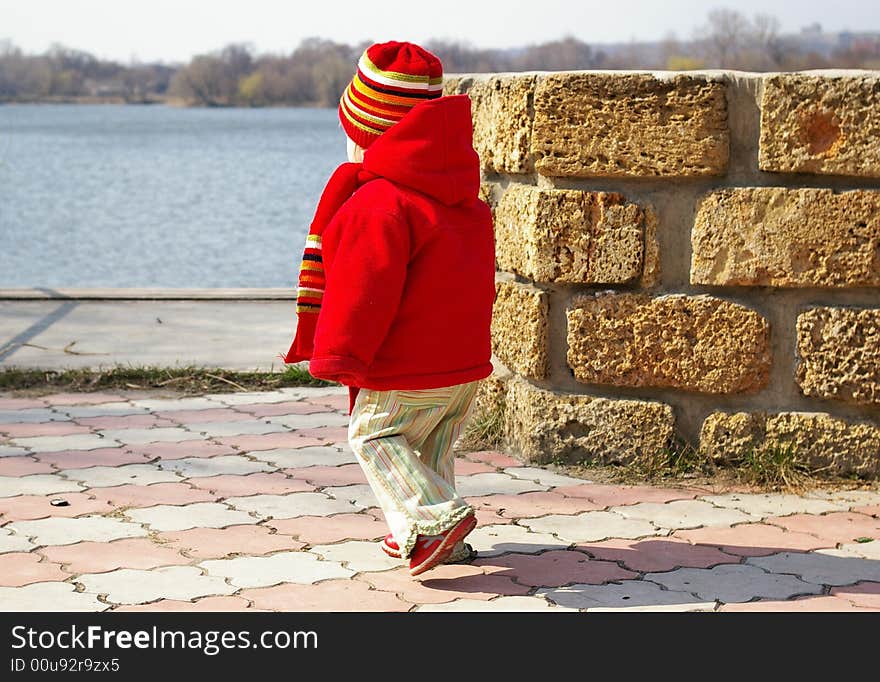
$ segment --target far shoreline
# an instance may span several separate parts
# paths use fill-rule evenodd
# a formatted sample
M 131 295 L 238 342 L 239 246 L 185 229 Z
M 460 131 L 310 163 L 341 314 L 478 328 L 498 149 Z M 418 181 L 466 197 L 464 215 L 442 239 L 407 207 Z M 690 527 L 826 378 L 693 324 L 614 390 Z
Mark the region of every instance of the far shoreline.
M 254 109 L 287 108 L 320 109 L 331 109 L 335 107 L 314 103 L 308 103 L 286 104 L 282 103 L 264 104 L 200 104 L 190 103 L 174 98 L 130 101 L 120 97 L 55 97 L 27 100 L 0 100 L 0 107 L 7 106 L 36 105 L 110 105 L 145 106 L 166 106 L 174 108 L 231 109 L 237 108 Z

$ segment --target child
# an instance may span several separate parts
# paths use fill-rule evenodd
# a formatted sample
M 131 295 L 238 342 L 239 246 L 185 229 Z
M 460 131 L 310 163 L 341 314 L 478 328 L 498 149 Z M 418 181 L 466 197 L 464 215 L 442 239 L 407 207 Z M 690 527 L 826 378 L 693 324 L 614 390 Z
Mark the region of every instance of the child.
M 455 491 L 452 447 L 470 411 L 478 380 L 491 374 L 490 322 L 494 295 L 494 240 L 490 208 L 478 196 L 480 180 L 479 161 L 473 148 L 470 100 L 466 95 L 442 96 L 442 65 L 436 56 L 412 43 L 394 41 L 370 46 L 361 57 L 354 78 L 341 97 L 338 114 L 348 138 L 349 161 L 335 170 L 321 197 L 307 240 L 299 279 L 297 336 L 284 359 L 288 363 L 308 360 L 311 375 L 345 384 L 350 392 L 349 442 L 380 504 L 391 532 L 381 544 L 387 554 L 408 558 L 412 576 L 418 575 L 442 562 L 467 558 L 473 552 L 462 540 L 476 525 L 474 510 Z

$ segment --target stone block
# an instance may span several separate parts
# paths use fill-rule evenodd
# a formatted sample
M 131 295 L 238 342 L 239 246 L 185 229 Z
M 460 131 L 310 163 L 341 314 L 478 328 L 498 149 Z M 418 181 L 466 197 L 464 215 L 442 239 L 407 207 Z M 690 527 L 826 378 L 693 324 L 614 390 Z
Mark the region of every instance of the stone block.
M 536 379 L 545 379 L 549 372 L 548 349 L 548 313 L 549 305 L 547 293 L 533 286 L 503 280 L 496 282 L 496 299 L 494 304 L 492 322 L 492 351 L 507 367 L 524 376 Z

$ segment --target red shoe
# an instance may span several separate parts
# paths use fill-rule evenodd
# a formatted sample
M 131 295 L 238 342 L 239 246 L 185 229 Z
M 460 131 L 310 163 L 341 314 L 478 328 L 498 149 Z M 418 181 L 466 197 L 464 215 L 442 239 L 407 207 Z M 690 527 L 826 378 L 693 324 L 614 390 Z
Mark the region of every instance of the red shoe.
M 390 533 L 385 537 L 380 544 L 380 546 L 383 552 L 390 557 L 398 559 L 402 558 L 399 546 Z
M 452 528 L 438 535 L 430 536 L 418 535 L 410 560 L 410 572 L 412 576 L 418 575 L 443 562 L 453 550 L 457 542 L 469 534 L 475 527 L 477 522 L 474 514 L 469 514 Z

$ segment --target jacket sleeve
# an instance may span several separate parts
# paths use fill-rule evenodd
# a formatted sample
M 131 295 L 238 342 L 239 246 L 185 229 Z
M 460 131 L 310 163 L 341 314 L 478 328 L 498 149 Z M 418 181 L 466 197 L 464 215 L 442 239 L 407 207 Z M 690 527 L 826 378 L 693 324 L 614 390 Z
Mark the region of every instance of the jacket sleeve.
M 325 230 L 322 241 L 322 254 L 326 277 L 326 284 L 315 334 L 314 352 L 308 370 L 314 376 L 353 386 L 360 386 L 397 313 L 406 277 L 410 248 L 409 228 L 399 217 L 376 209 L 347 210 L 332 220 Z

